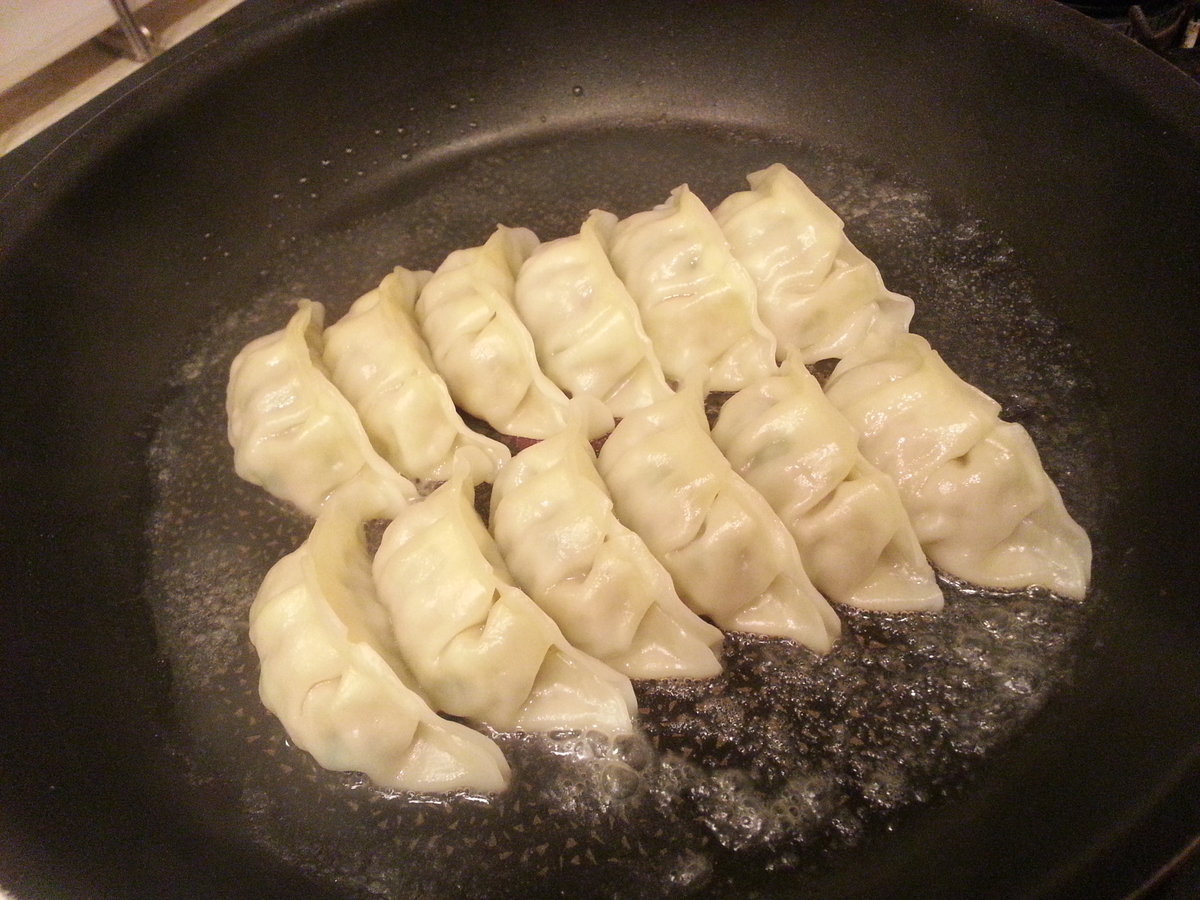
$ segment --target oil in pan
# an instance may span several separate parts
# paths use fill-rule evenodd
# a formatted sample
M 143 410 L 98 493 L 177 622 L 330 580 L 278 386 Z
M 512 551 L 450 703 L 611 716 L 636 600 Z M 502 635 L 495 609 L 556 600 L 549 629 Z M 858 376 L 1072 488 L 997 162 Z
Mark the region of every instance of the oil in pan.
M 829 149 L 774 143 L 750 134 L 663 128 L 565 136 L 477 152 L 328 219 L 318 232 L 282 242 L 276 266 L 264 274 L 264 291 L 213 326 L 179 376 L 175 398 L 163 414 L 150 459 L 157 478 L 148 593 L 163 649 L 171 662 L 178 727 L 172 744 L 198 820 L 250 841 L 343 897 L 736 897 L 816 876 L 902 820 L 906 813 L 955 791 L 983 758 L 1016 735 L 1071 672 L 1073 643 L 1098 596 L 1079 604 L 1036 590 L 1016 594 L 984 591 L 943 578 L 947 608 L 938 614 L 885 615 L 839 608 L 844 636 L 825 658 L 784 641 L 728 633 L 721 676 L 707 681 L 638 681 L 639 734 L 616 742 L 592 733 L 498 736 L 514 770 L 513 786 L 501 797 L 396 795 L 376 789 L 358 775 L 325 771 L 290 743 L 257 697 L 257 660 L 247 637 L 247 611 L 265 571 L 304 540 L 311 522 L 235 477 L 225 433 L 224 394 L 230 359 L 247 341 L 283 326 L 299 296 L 326 302 L 332 321 L 394 265 L 433 269 L 450 250 L 479 243 L 497 222 L 532 227 L 544 241 L 570 233 L 594 206 L 625 215 L 655 204 L 682 180 L 711 205 L 742 185 L 744 174 L 778 160 L 787 164 L 841 215 L 854 242 L 878 263 L 890 288 L 913 296 L 918 309 L 913 324 L 963 377 L 1002 402 L 1005 418 L 1026 425 L 1070 510 L 1104 556 L 1102 486 L 1109 477 L 1103 411 L 1086 371 L 1057 327 L 1036 309 L 1033 289 L 998 234 L 880 168 Z

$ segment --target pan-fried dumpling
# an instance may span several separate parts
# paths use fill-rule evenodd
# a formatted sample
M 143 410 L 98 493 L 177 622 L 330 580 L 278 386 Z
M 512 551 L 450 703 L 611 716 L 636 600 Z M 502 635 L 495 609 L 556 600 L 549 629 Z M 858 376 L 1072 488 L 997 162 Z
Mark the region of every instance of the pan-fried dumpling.
M 987 588 L 1018 589 L 1038 584 L 1066 597 L 1082 599 L 1090 578 L 1091 550 L 1087 535 L 1065 510 L 1059 491 L 1042 468 L 1038 453 L 1024 427 L 999 419 L 999 404 L 958 377 L 922 337 L 902 333 L 889 339 L 871 337 L 838 364 L 826 385 L 826 395 L 860 433 L 860 448 L 865 457 L 893 478 L 924 550 L 934 564 L 953 575 Z
M 568 397 L 540 369 L 532 337 L 513 306 L 515 279 L 520 267 L 540 243 L 529 229 L 499 227 L 483 246 L 453 251 L 427 283 L 416 303 L 416 315 L 439 373 L 445 380 L 457 405 L 503 434 L 538 439 L 551 436 L 565 426 Z M 611 417 L 602 416 L 589 423 L 589 435 L 595 439 L 611 428 Z
M 595 730 L 612 735 L 631 734 L 636 702 L 629 679 L 568 643 L 552 619 L 512 582 L 500 553 L 473 506 L 474 490 L 466 462 L 456 461 L 451 479 L 424 500 L 402 510 L 386 530 L 372 567 L 381 598 L 392 615 L 394 632 L 404 658 L 437 710 L 505 731 Z
M 330 770 L 362 771 L 382 787 L 411 791 L 502 791 L 508 784 L 509 768 L 497 744 L 466 726 L 439 718 L 419 694 L 394 645 L 387 615 L 375 594 L 361 518 L 339 492 L 324 506 L 306 542 L 271 568 L 250 610 L 250 637 L 261 659 L 260 694 L 264 704 L 280 719 L 293 742 Z
M 845 238 L 842 220 L 784 165 L 778 163 L 747 176 L 752 189 L 730 195 L 713 212 L 736 257 L 754 279 L 758 293 L 758 310 L 764 324 L 776 336 L 781 360 L 788 348 L 796 348 L 805 363 L 841 357 L 869 332 L 884 333 L 907 330 L 914 309 L 910 298 L 886 290 L 877 267 Z
M 515 306 L 531 333 L 542 368 L 549 377 L 569 395 L 590 394 L 602 399 L 614 417 L 621 417 L 670 393 L 651 343 L 642 326 L 638 308 L 609 262 L 606 249 L 617 217 L 597 209 L 587 219 L 577 234 L 540 245 L 524 263 L 516 279 Z
M 575 409 L 565 431 L 521 451 L 501 472 L 492 490 L 490 528 L 515 580 L 558 624 L 569 642 L 632 678 L 711 677 L 719 674 L 722 668 L 714 651 L 721 643 L 722 633 L 690 611 L 675 592 L 670 576 L 638 536 L 616 520 L 609 495 L 595 467 L 595 455 L 587 440 L 580 415 Z
M 414 485 L 392 468 L 374 449 L 354 408 L 330 381 L 321 360 L 323 305 L 305 299 L 284 329 L 251 342 L 233 359 L 227 393 L 228 437 L 233 449 L 236 474 L 315 517 L 330 492 L 348 485 L 370 506 L 392 505 L 418 496 Z
M 790 638 L 819 653 L 829 650 L 840 631 L 839 619 L 805 573 L 795 542 L 765 499 L 736 474 L 711 439 L 704 412 L 701 382 L 689 380 L 676 394 L 621 420 L 600 451 L 597 467 L 610 490 L 618 518 L 640 536 L 673 577 L 678 594 L 696 613 L 707 616 L 723 629 Z
M 725 402 L 711 435 L 735 470 L 764 496 L 789 529 L 799 548 L 805 569 L 815 585 L 830 600 L 866 609 L 892 612 L 937 610 L 943 606 L 943 595 L 920 546 L 894 483 L 863 458 L 857 447 L 857 433 L 824 395 L 818 382 L 792 354 L 779 373 L 744 389 Z
M 443 379 L 435 371 L 428 350 L 414 320 L 414 303 L 431 274 L 396 268 L 376 288 L 357 300 L 343 318 L 325 330 L 323 358 L 334 384 L 357 409 L 365 429 L 380 452 L 398 471 L 412 479 L 445 480 L 449 475 L 455 452 L 461 447 L 478 479 L 490 481 L 498 467 L 511 456 L 505 445 L 472 431 L 460 417 Z
M 703 203 L 684 184 L 673 191 L 668 201 L 652 210 L 637 213 L 619 222 L 612 231 L 609 252 L 613 267 L 640 308 L 642 320 L 667 378 L 679 383 L 702 367 L 710 390 L 737 390 L 775 370 L 776 341 L 759 318 L 754 281 L 732 254 L 727 240 Z

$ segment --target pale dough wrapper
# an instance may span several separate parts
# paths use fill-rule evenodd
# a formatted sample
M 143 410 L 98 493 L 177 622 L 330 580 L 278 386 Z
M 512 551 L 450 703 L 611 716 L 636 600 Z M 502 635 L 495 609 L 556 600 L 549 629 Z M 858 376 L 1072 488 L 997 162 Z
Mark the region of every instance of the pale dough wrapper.
M 712 211 L 735 255 L 753 278 L 757 289 L 759 316 L 778 341 L 779 360 L 793 347 L 807 364 L 842 356 L 871 333 L 887 334 L 907 330 L 915 308 L 912 299 L 887 290 L 876 266 L 844 236 L 842 220 L 784 165 L 778 163 L 747 176 L 752 189 L 730 195 Z
M 303 299 L 285 328 L 248 344 L 231 364 L 227 395 L 228 432 L 237 474 L 317 518 L 307 542 L 272 567 L 252 605 L 250 635 L 261 660 L 260 695 L 294 741 L 327 768 L 360 772 L 394 790 L 495 792 L 508 786 L 510 769 L 492 739 L 438 712 L 499 731 L 632 733 L 637 705 L 630 678 L 709 677 L 720 672 L 721 629 L 790 639 L 820 654 L 834 646 L 842 624 L 827 600 L 884 612 L 937 610 L 944 602 L 928 560 L 948 574 L 990 589 L 1042 588 L 1083 599 L 1090 579 L 1091 542 L 1066 509 L 1024 428 L 1000 420 L 998 404 L 954 374 L 923 338 L 908 333 L 914 303 L 885 287 L 878 268 L 845 237 L 842 220 L 782 164 L 748 175 L 750 189 L 732 194 L 712 211 L 683 184 L 661 205 L 622 219 L 594 209 L 577 234 L 544 244 L 528 229 L 499 226 L 483 245 L 454 251 L 433 274 L 397 268 L 324 333 L 322 305 Z M 517 454 L 468 427 L 460 409 L 504 435 L 540 441 Z M 706 390 L 733 391 L 711 433 L 703 409 Z M 492 479 L 491 535 L 475 508 L 475 485 Z M 392 519 L 372 561 L 364 537 L 365 520 Z M 823 391 L 803 364 L 840 358 Z M 423 500 L 409 479 L 446 482 Z M 598 457 L 588 444 L 611 431 Z
M 437 372 L 415 320 L 414 304 L 431 274 L 398 268 L 383 279 L 380 285 L 357 300 L 343 317 L 325 330 L 323 356 L 332 380 L 359 412 L 363 425 L 380 453 L 403 475 L 417 480 L 444 480 L 449 477 L 455 453 L 461 449 L 466 454 L 476 479 L 490 481 L 499 467 L 512 455 L 503 444 L 472 431 L 463 421 L 441 376 Z
M 1023 427 L 999 419 L 1000 405 L 956 375 L 922 337 L 902 333 L 888 339 L 873 337 L 839 363 L 825 386 L 826 395 L 858 431 L 863 455 L 895 480 L 919 541 L 934 564 L 953 575 L 980 586 L 1007 589 L 1042 586 L 1069 598 L 1083 599 L 1090 579 L 1091 545 L 1085 531 L 1069 516 L 1056 486 L 1044 471 L 1037 450 Z
M 250 637 L 260 657 L 260 694 L 265 706 L 279 718 L 294 743 L 327 769 L 363 772 L 381 787 L 424 792 L 463 790 L 495 793 L 506 788 L 511 771 L 494 741 L 467 727 L 438 717 L 416 690 L 394 644 L 387 616 L 375 595 L 361 520 L 354 507 L 335 495 L 321 512 L 306 543 L 278 562 L 268 573 L 250 610 Z
M 426 285 L 416 303 L 416 315 L 436 365 L 458 406 L 504 434 L 535 439 L 548 437 L 565 427 L 568 396 L 541 371 L 532 337 L 513 306 L 516 274 L 540 242 L 531 230 L 499 226 L 485 245 L 451 252 Z M 597 403 L 598 414 L 589 424 L 589 436 L 596 439 L 612 427 L 611 416 Z
M 759 318 L 754 281 L 733 255 L 728 243 L 710 212 L 686 185 L 679 186 L 664 204 L 621 220 L 612 230 L 608 248 L 612 265 L 639 307 L 645 328 L 667 378 L 678 383 L 703 368 L 709 390 L 737 390 L 775 370 L 776 339 Z
M 685 383 L 680 392 L 621 420 L 600 451 L 597 467 L 610 490 L 619 519 L 638 534 L 672 575 L 678 593 L 695 613 L 707 616 L 723 629 L 789 638 L 819 653 L 828 652 L 840 632 L 840 619 L 807 577 L 795 542 L 766 500 L 736 473 L 711 439 L 703 408 L 703 389 L 699 379 Z
M 893 612 L 941 610 L 944 600 L 933 570 L 927 562 L 894 482 L 863 458 L 857 447 L 857 433 L 826 397 L 816 379 L 803 367 L 798 354 L 787 357 L 779 376 L 771 376 L 735 394 L 724 404 L 711 434 L 733 468 L 764 496 L 788 527 L 799 548 L 805 569 L 818 589 L 830 600 L 865 609 Z
M 404 508 L 386 530 L 372 566 L 381 601 L 389 609 L 401 654 L 437 710 L 506 731 L 594 730 L 613 735 L 632 734 L 636 701 L 629 679 L 569 643 L 553 620 L 513 583 L 499 551 L 474 508 L 474 485 L 465 462 L 456 462 L 451 479 L 424 500 Z
M 228 438 L 234 450 L 235 472 L 314 517 L 335 488 L 356 492 L 365 506 L 390 506 L 418 496 L 415 487 L 380 456 L 372 444 L 354 408 L 329 379 L 321 359 L 324 308 L 318 303 L 302 299 L 286 328 L 252 341 L 233 359 L 227 393 Z
M 516 582 L 554 619 L 570 642 L 631 678 L 706 678 L 720 674 L 721 666 L 715 650 L 722 642 L 722 633 L 690 611 L 676 593 L 670 576 L 637 535 L 617 520 L 606 488 L 596 469 L 595 455 L 585 436 L 581 414 L 573 414 L 566 430 L 517 454 L 496 480 L 491 497 L 490 528 Z
M 613 269 L 606 252 L 617 217 L 607 212 L 593 211 L 577 234 L 540 245 L 523 264 L 517 277 L 514 298 L 517 311 L 532 335 L 540 364 L 548 376 L 569 395 L 591 394 L 602 400 L 616 419 L 671 393 L 652 345 L 643 328 L 637 305 Z

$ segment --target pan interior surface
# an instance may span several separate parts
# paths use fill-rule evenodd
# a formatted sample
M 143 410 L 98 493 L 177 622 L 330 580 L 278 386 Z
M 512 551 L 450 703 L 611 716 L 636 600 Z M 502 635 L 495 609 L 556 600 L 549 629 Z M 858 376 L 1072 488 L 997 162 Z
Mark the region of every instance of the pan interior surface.
M 1067 675 L 1085 613 L 1103 600 L 1098 591 L 1084 605 L 1035 591 L 1005 596 L 945 581 L 950 606 L 939 615 L 844 614 L 848 635 L 823 659 L 790 643 L 729 634 L 723 676 L 706 682 L 639 682 L 642 736 L 613 745 L 595 733 L 500 739 L 516 771 L 516 784 L 501 797 L 404 798 L 375 790 L 357 776 L 324 772 L 292 746 L 256 698 L 257 664 L 244 632 L 250 601 L 270 564 L 303 542 L 309 522 L 232 475 L 222 397 L 231 359 L 245 342 L 283 326 L 300 296 L 323 301 L 333 318 L 395 264 L 436 268 L 452 234 L 465 246 L 483 242 L 495 221 L 532 225 L 546 239 L 571 234 L 586 211 L 599 205 L 624 215 L 650 206 L 690 171 L 693 189 L 712 204 L 739 187 L 743 174 L 782 159 L 841 211 L 854 242 L 881 262 L 892 286 L 921 298 L 915 328 L 1033 432 L 1075 515 L 1100 536 L 1111 455 L 1104 413 L 1086 364 L 1053 322 L 1038 311 L 1012 251 L 977 222 L 940 210 L 929 195 L 885 170 L 825 148 L 806 148 L 725 130 L 691 127 L 566 133 L 472 154 L 442 167 L 427 188 L 288 247 L 265 277 L 269 288 L 216 326 L 183 371 L 151 451 L 157 489 L 150 533 L 150 603 L 172 672 L 186 781 L 211 815 L 214 795 L 228 803 L 218 816 L 228 830 L 353 895 L 519 897 L 553 895 L 585 880 L 588 897 L 750 896 L 751 884 L 772 890 L 828 875 L 833 851 L 850 852 L 921 804 L 956 788 L 985 754 L 1013 738 Z M 507 875 L 498 881 L 488 860 L 504 861 Z
M 282 3 L 247 0 L 217 45 L 193 42 L 80 129 L 9 191 L 0 221 L 5 491 L 9 575 L 3 608 L 0 881 L 22 897 L 367 896 L 1122 897 L 1200 828 L 1196 802 L 1200 614 L 1196 602 L 1197 467 L 1196 284 L 1200 282 L 1200 101 L 1130 49 L 1060 11 L 1006 3 L 849 4 L 608 4 L 586 16 L 538 2 L 496 5 L 485 27 L 471 4 L 338 3 L 296 15 Z M 879 264 L 889 287 L 915 297 L 914 329 L 1030 430 L 1054 479 L 1096 546 L 1095 591 L 1081 607 L 1036 594 L 1008 598 L 949 586 L 948 612 L 938 617 L 847 616 L 847 639 L 824 661 L 776 643 L 730 638 L 727 676 L 709 685 L 640 684 L 645 738 L 614 747 L 580 736 L 506 742 L 519 776 L 506 798 L 418 803 L 315 768 L 258 703 L 245 611 L 268 566 L 303 540 L 308 524 L 233 475 L 221 408 L 228 362 L 245 341 L 281 326 L 298 296 L 327 302 L 333 319 L 395 265 L 433 269 L 449 251 L 480 243 L 497 222 L 531 227 L 545 240 L 570 233 L 593 206 L 624 215 L 655 205 L 683 181 L 711 205 L 743 185 L 748 171 L 785 161 L 846 219 L 849 236 Z M 863 53 L 880 32 L 895 41 L 891 54 Z

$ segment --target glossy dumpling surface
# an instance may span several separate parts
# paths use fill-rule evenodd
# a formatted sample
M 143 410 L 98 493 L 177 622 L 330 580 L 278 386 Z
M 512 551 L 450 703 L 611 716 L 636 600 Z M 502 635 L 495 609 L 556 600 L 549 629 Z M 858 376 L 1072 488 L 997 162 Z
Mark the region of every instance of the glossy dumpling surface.
M 842 220 L 784 165 L 778 163 L 747 176 L 752 189 L 730 195 L 713 212 L 735 256 L 751 275 L 757 288 L 759 314 L 766 327 L 776 336 L 780 360 L 790 347 L 799 353 L 806 364 L 828 358 L 839 358 L 871 332 L 884 333 L 906 330 L 914 310 L 911 299 L 887 290 L 876 266 L 844 237 Z
M 251 342 L 237 355 L 231 366 L 227 395 L 228 437 L 233 449 L 236 474 L 315 517 L 332 490 L 350 485 L 367 505 L 386 505 L 417 496 L 415 488 L 375 451 L 352 404 L 333 386 L 321 361 L 323 306 L 304 299 L 285 328 Z
M 355 407 L 372 442 L 397 470 L 411 479 L 444 480 L 449 476 L 455 453 L 462 448 L 477 478 L 490 481 L 498 467 L 511 455 L 503 445 L 471 430 L 459 415 L 443 379 L 438 375 L 414 318 L 414 305 L 430 273 L 395 269 L 376 288 L 357 300 L 343 318 L 325 330 L 323 357 L 335 385 Z
M 640 535 L 671 574 L 680 595 L 694 612 L 710 617 L 720 628 L 790 638 L 821 654 L 829 650 L 841 629 L 837 616 L 806 575 L 795 542 L 764 498 L 735 473 L 710 437 L 699 386 L 689 383 L 678 393 L 622 420 L 601 449 L 597 465 L 611 493 L 619 519 Z
M 614 735 L 631 733 L 636 701 L 628 678 L 569 644 L 551 618 L 514 584 L 496 545 L 474 508 L 474 490 L 465 464 L 456 464 L 452 478 L 421 502 L 406 507 L 386 529 L 372 568 L 380 596 L 392 617 L 395 636 L 405 660 L 437 709 L 503 730 L 550 731 L 565 729 L 595 730 Z
M 416 315 L 437 369 L 446 382 L 457 405 L 503 434 L 538 439 L 553 435 L 564 426 L 568 397 L 541 370 L 531 335 L 512 305 L 517 272 L 540 242 L 529 229 L 499 227 L 484 245 L 452 252 L 427 283 L 416 304 Z M 611 427 L 611 419 L 589 423 L 589 433 L 596 438 Z
M 571 397 L 586 393 L 601 399 L 617 419 L 670 393 L 652 345 L 643 328 L 637 306 L 610 264 L 606 250 L 617 217 L 603 211 L 593 211 L 577 234 L 540 245 L 523 264 L 515 284 L 515 303 L 518 313 L 530 330 L 543 371 Z
M 280 719 L 293 742 L 328 769 L 361 771 L 382 787 L 416 791 L 468 790 L 490 792 L 506 788 L 510 770 L 495 742 L 468 727 L 438 717 L 418 692 L 394 645 L 387 614 L 376 597 L 360 518 L 335 495 L 321 512 L 306 543 L 271 568 L 250 610 L 250 636 L 260 658 L 260 694 L 265 705 Z
M 816 586 L 829 599 L 861 608 L 896 612 L 938 610 L 944 599 L 918 541 L 893 481 L 863 458 L 857 447 L 857 433 L 824 395 L 818 383 L 793 354 L 779 372 L 737 393 L 725 403 L 712 430 L 713 439 L 737 471 L 768 500 L 796 540 L 806 571 Z
M 737 390 L 775 370 L 776 339 L 758 317 L 755 282 L 733 255 L 723 233 L 704 203 L 684 185 L 674 190 L 666 203 L 623 219 L 613 228 L 609 250 L 613 266 L 639 307 L 644 325 L 667 378 L 678 383 L 703 368 L 711 390 Z
M 711 677 L 722 671 L 715 650 L 721 643 L 722 633 L 689 610 L 676 594 L 670 576 L 639 537 L 617 520 L 578 415 L 573 415 L 566 431 L 521 451 L 502 471 L 492 490 L 490 528 L 516 582 L 554 619 L 570 642 L 632 678 Z
M 1087 535 L 1066 510 L 1058 490 L 1044 470 L 1036 449 L 1025 428 L 999 419 L 999 404 L 958 377 L 922 337 L 905 333 L 889 339 L 870 339 L 840 362 L 826 385 L 826 394 L 859 432 L 862 454 L 896 481 L 918 538 L 932 562 L 955 576 L 985 587 L 1015 589 L 1037 585 L 1071 598 L 1083 598 L 1090 578 L 1091 550 Z

